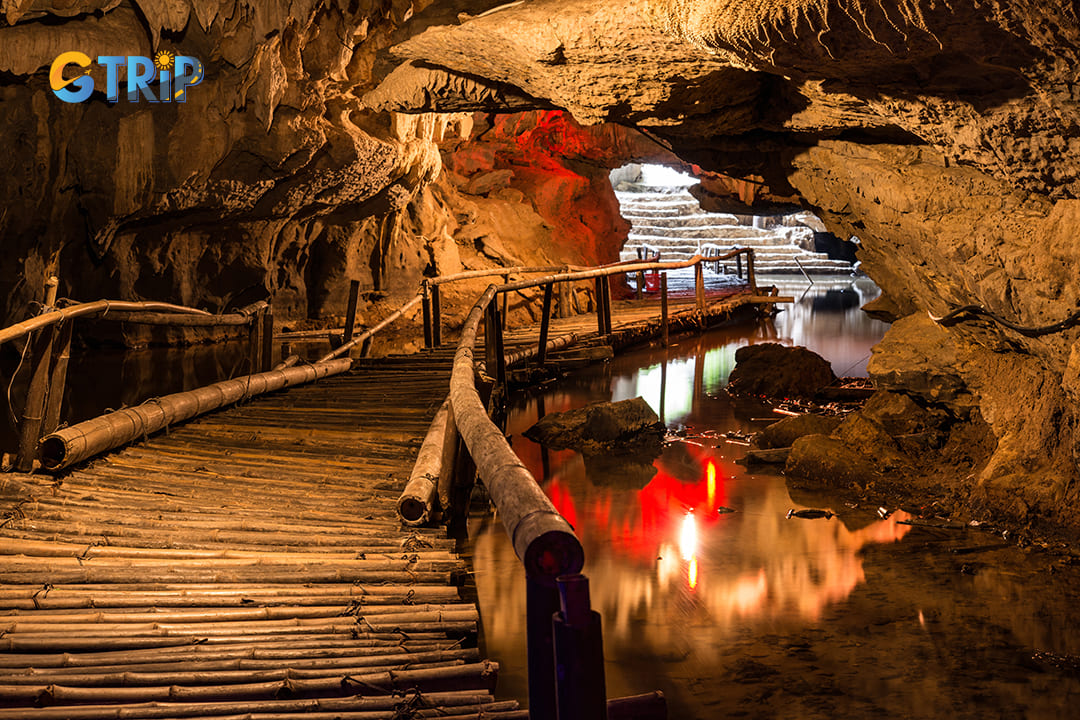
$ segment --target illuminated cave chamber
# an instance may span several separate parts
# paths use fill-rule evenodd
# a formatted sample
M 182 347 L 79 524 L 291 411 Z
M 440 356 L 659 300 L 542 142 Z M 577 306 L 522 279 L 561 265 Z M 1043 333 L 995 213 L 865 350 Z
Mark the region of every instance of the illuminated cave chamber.
M 690 190 L 699 181 L 692 176 L 665 166 L 632 163 L 613 170 L 610 175 L 623 216 L 631 225 L 629 236 L 621 251 L 620 260 L 659 257 L 663 260 L 682 260 L 698 255 L 721 255 L 737 248 L 754 248 L 756 271 L 763 274 L 821 274 L 848 275 L 853 271 L 855 259 L 852 244 L 841 242 L 827 231 L 821 220 L 808 211 L 793 211 L 782 214 L 762 215 L 710 212 L 704 209 Z

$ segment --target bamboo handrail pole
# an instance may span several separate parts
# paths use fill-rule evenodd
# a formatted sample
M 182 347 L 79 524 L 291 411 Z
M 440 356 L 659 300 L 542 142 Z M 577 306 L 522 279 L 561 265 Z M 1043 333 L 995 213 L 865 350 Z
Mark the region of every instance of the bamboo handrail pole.
M 422 444 L 409 479 L 396 504 L 396 510 L 403 524 L 410 526 L 424 525 L 436 509 L 437 488 L 441 474 L 448 469 L 442 467 L 443 449 L 450 407 L 450 401 L 448 397 L 441 405 L 432 422 Z
M 391 324 L 423 301 L 423 294 L 417 294 L 403 306 L 389 315 L 373 327 L 369 328 L 349 341 L 344 343 L 338 348 L 320 358 L 317 362 L 324 363 L 346 354 L 354 348 L 372 337 L 378 332 Z
M 366 632 L 361 635 L 323 634 L 308 634 L 301 636 L 279 634 L 265 635 L 227 636 L 208 635 L 200 636 L 185 635 L 148 637 L 76 636 L 53 637 L 31 636 L 15 636 L 0 638 L 0 650 L 7 652 L 39 653 L 44 652 L 99 652 L 106 648 L 112 651 L 134 650 L 153 650 L 163 648 L 180 648 L 247 645 L 277 643 L 286 640 L 291 644 L 314 643 L 321 647 L 349 647 L 358 642 L 371 638 L 387 641 L 402 641 L 401 632 L 372 633 Z M 410 640 L 447 641 L 447 632 L 409 633 Z
M 557 511 L 532 476 L 511 449 L 503 434 L 489 418 L 474 385 L 474 349 L 478 325 L 488 304 L 494 296 L 496 288 L 492 284 L 474 306 L 464 324 L 454 362 L 450 395 L 456 423 L 492 499 L 518 556 L 525 565 L 528 574 L 550 578 L 552 583 L 557 575 L 581 571 L 584 561 L 582 547 L 569 524 Z
M 304 383 L 346 371 L 351 367 L 351 360 L 345 359 L 255 374 L 213 384 L 199 389 L 168 395 L 133 408 L 129 408 L 77 424 L 46 436 L 41 442 L 43 466 L 51 470 L 61 469 L 96 454 L 157 431 L 169 424 L 179 422 L 248 397 Z
M 210 315 L 181 314 L 177 313 L 133 312 L 113 312 L 101 319 L 138 324 L 160 326 L 193 327 L 236 327 L 252 325 L 252 317 L 238 314 Z
M 154 311 L 189 315 L 212 316 L 208 311 L 167 303 L 147 301 L 139 302 L 134 301 L 100 300 L 92 302 L 75 304 L 52 312 L 42 314 L 0 330 L 0 344 L 19 338 L 35 330 L 75 318 L 114 312 L 131 312 Z
M 383 720 L 389 717 L 384 711 L 394 711 L 404 700 L 400 695 L 357 695 L 343 698 L 279 699 L 257 701 L 205 702 L 154 702 L 137 704 L 0 709 L 0 718 L 16 718 L 20 720 L 150 720 L 162 718 L 191 717 L 208 718 L 214 713 L 227 713 L 235 715 L 231 720 L 249 719 L 256 714 L 262 720 L 270 720 L 267 713 L 289 713 L 288 720 L 295 720 L 297 715 L 314 720 L 326 720 L 324 713 L 335 713 L 338 718 L 342 716 L 367 720 L 364 715 L 356 715 L 367 711 L 380 712 L 375 718 Z M 472 690 L 452 691 L 424 692 L 422 696 L 424 705 L 453 708 L 474 706 L 491 707 L 496 704 L 491 693 Z M 461 720 L 471 720 L 454 711 L 453 716 Z

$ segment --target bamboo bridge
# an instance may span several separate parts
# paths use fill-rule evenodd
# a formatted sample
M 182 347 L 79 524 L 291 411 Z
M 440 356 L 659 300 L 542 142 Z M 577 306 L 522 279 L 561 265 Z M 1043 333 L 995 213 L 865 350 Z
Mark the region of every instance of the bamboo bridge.
M 46 297 L 47 312 L 0 332 L 0 343 L 25 336 L 32 353 L 31 383 L 22 417 L 18 470 L 0 478 L 0 719 L 187 718 L 528 718 L 529 712 L 495 696 L 498 663 L 485 659 L 477 646 L 478 610 L 469 597 L 469 570 L 439 523 L 463 514 L 472 481 L 479 474 L 514 542 L 530 581 L 530 704 L 534 718 L 592 717 L 667 717 L 659 694 L 609 700 L 603 696 L 602 665 L 581 671 L 597 689 L 556 685 L 552 651 L 567 642 L 580 642 L 578 663 L 600 639 L 593 635 L 580 544 L 511 450 L 490 414 L 515 367 L 542 366 L 551 354 L 576 343 L 626 344 L 709 323 L 747 304 L 784 301 L 758 292 L 752 274 L 752 250 L 747 255 L 749 283 L 722 296 L 705 292 L 701 267 L 728 258 L 698 258 L 680 263 L 636 263 L 595 269 L 499 268 L 506 282 L 491 286 L 466 318 L 457 347 L 442 347 L 438 286 L 455 278 L 427 281 L 419 295 L 382 323 L 355 336 L 350 319 L 340 347 L 313 364 L 293 357 L 269 368 L 273 328 L 264 305 L 225 317 L 162 304 L 88 303 L 54 310 L 55 294 Z M 253 373 L 57 430 L 73 319 L 104 311 L 129 322 L 244 326 L 250 332 Z M 411 355 L 371 359 L 347 357 L 386 325 L 407 315 L 422 303 L 428 349 Z M 695 269 L 695 290 L 668 300 L 668 292 L 612 303 L 608 280 L 619 273 L 664 273 L 678 267 Z M 497 297 L 532 287 L 543 307 L 539 325 L 504 333 Z M 575 282 L 594 283 L 596 315 L 569 316 L 561 289 Z M 552 641 L 552 611 L 561 618 Z

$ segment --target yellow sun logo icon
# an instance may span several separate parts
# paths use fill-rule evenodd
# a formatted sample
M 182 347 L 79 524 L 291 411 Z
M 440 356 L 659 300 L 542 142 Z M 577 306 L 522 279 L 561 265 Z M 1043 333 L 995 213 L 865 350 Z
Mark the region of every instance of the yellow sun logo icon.
M 172 67 L 174 60 L 174 55 L 172 52 L 165 50 L 160 50 L 154 57 L 154 63 L 159 70 L 166 70 Z

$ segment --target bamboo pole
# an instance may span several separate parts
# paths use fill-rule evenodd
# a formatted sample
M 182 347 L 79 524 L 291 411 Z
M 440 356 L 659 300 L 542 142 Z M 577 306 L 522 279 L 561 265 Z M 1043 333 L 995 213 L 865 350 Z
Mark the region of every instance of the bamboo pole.
M 44 422 L 49 385 L 49 379 L 55 336 L 54 327 L 43 327 L 33 340 L 31 355 L 34 363 L 26 401 L 19 427 L 20 439 L 18 458 L 15 468 L 22 472 L 31 472 L 39 454 L 39 442 Z
M 440 287 L 437 283 L 430 286 L 432 315 L 432 341 L 433 347 L 437 348 L 441 346 L 442 339 L 441 324 L 441 306 Z
M 168 425 L 183 421 L 248 397 L 308 382 L 347 371 L 351 366 L 351 360 L 345 359 L 256 374 L 217 383 L 195 390 L 172 394 L 136 407 L 122 410 L 53 433 L 42 440 L 42 457 L 44 466 L 51 470 L 62 469 L 87 458 L 157 431 Z
M 133 302 L 110 300 L 100 300 L 95 302 L 75 304 L 49 313 L 45 313 L 0 330 L 0 344 L 16 339 L 36 330 L 74 318 L 96 315 L 107 317 L 109 313 L 153 311 L 190 315 L 212 316 L 207 311 L 160 302 Z
M 705 310 L 705 294 L 704 271 L 703 262 L 699 262 L 694 266 L 695 282 L 695 297 L 697 310 L 703 313 Z
M 17 718 L 21 720 L 149 720 L 157 718 L 195 717 L 204 718 L 225 715 L 257 716 L 261 720 L 275 720 L 269 713 L 290 713 L 285 717 L 295 720 L 297 715 L 314 720 L 327 720 L 325 713 L 333 713 L 332 717 L 366 718 L 356 713 L 379 712 L 374 717 L 384 720 L 409 698 L 398 695 L 358 695 L 341 698 L 294 699 L 277 699 L 256 701 L 184 702 L 152 702 L 139 704 L 0 709 L 0 718 Z M 419 707 L 450 708 L 477 706 L 488 708 L 502 708 L 504 703 L 496 703 L 490 693 L 466 690 L 433 692 L 425 690 L 422 695 L 414 691 L 412 704 Z M 467 720 L 467 716 L 451 713 L 460 720 Z
M 668 347 L 669 343 L 669 329 L 668 306 L 667 279 L 667 274 L 663 271 L 660 275 L 660 290 L 661 312 L 661 335 L 663 347 Z
M 449 397 L 442 404 L 436 414 L 420 449 L 409 479 L 397 503 L 397 512 L 404 525 L 417 526 L 426 524 L 436 509 L 437 491 L 440 476 L 449 469 L 442 465 L 444 444 L 450 405 Z
M 54 432 L 59 426 L 62 415 L 62 406 L 66 382 L 67 371 L 70 359 L 73 323 L 69 322 L 56 325 L 56 335 L 54 339 L 54 359 L 49 382 L 49 389 L 42 432 L 46 434 Z
M 545 365 L 547 348 L 553 290 L 553 283 L 549 283 L 544 286 L 544 292 L 541 315 L 541 321 L 539 337 L 537 345 L 537 363 L 541 366 Z
M 422 294 L 417 294 L 410 301 L 375 325 L 319 359 L 317 363 L 324 363 L 347 354 L 357 345 L 363 346 L 378 332 L 391 324 L 421 302 L 423 298 Z M 367 355 L 362 350 L 361 355 Z
M 135 687 L 71 687 L 59 685 L 0 685 L 0 699 L 7 701 L 27 701 L 44 705 L 53 704 L 142 702 L 159 701 L 203 701 L 223 699 L 271 699 L 284 695 L 299 697 L 321 694 L 345 696 L 353 694 L 362 689 L 365 693 L 390 694 L 399 690 L 407 690 L 422 683 L 430 689 L 493 689 L 498 671 L 498 663 L 486 662 L 417 670 L 392 670 L 374 673 L 311 679 L 288 678 L 273 681 L 219 685 L 189 686 L 176 685 Z
M 248 326 L 253 322 L 251 316 L 236 314 L 214 315 L 184 314 L 161 312 L 127 312 L 111 310 L 109 315 L 102 318 L 113 321 L 156 326 L 199 327 L 231 327 Z
M 528 574 L 550 579 L 553 584 L 555 576 L 580 571 L 584 561 L 583 550 L 571 527 L 559 514 L 529 472 L 513 452 L 502 433 L 489 418 L 474 385 L 473 348 L 476 341 L 477 328 L 487 306 L 494 298 L 496 286 L 490 286 L 473 307 L 463 326 L 461 338 L 455 355 L 450 395 L 456 423 L 500 516 L 517 554 L 525 565 Z

